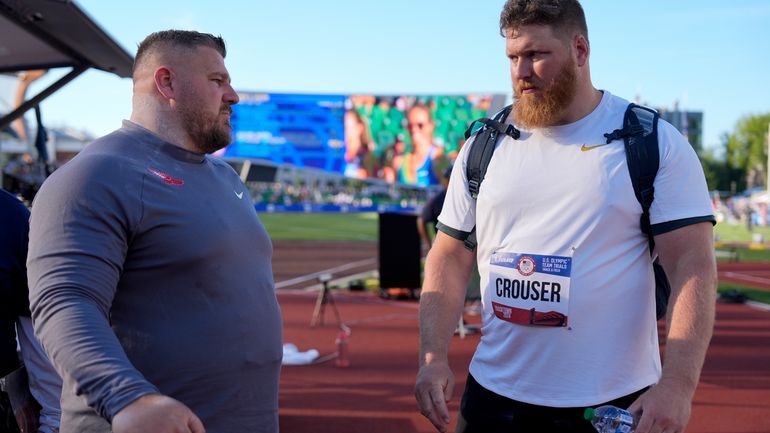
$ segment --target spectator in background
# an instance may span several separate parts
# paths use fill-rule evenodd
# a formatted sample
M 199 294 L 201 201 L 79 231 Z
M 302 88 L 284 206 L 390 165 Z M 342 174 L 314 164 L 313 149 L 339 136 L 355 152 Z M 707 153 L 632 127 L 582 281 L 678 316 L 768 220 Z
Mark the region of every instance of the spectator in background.
M 394 143 L 383 152 L 382 159 L 382 163 L 383 167 L 382 171 L 384 180 L 389 183 L 395 183 L 398 179 L 396 168 L 400 166 L 406 153 L 406 146 L 403 134 L 396 135 Z
M 417 228 L 423 243 L 427 247 L 426 251 L 431 248 L 436 227 L 438 223 L 438 218 L 441 212 L 446 195 L 448 184 L 452 168 L 451 166 L 445 170 L 444 174 L 441 178 L 442 189 L 427 201 L 425 205 L 423 206 L 417 219 Z
M 0 378 L 13 374 L 13 379 L 9 376 L 7 383 L 17 382 L 8 390 L 10 397 L 16 417 L 16 422 L 21 431 L 38 431 L 42 433 L 58 433 L 60 414 L 59 400 L 61 393 L 61 380 L 34 335 L 30 315 L 25 261 L 27 256 L 29 211 L 21 201 L 6 191 L 0 189 L 0 300 Z M 23 363 L 19 363 L 17 355 L 17 337 L 19 344 Z M 16 431 L 17 426 L 1 425 L 5 429 Z M 3 404 L 2 412 L 9 410 L 7 404 Z M 9 418 L 3 416 L 4 422 L 12 422 Z
M 345 112 L 344 119 L 345 147 L 345 153 L 344 157 L 346 165 L 344 171 L 345 176 L 359 179 L 363 179 L 375 176 L 377 171 L 376 160 L 373 153 L 375 146 L 370 134 L 368 125 L 357 110 L 350 109 Z
M 17 317 L 29 308 L 26 299 L 26 273 L 24 264 L 26 252 L 28 210 L 18 199 L 4 190 L 0 190 L 0 378 L 4 378 L 22 366 L 17 355 L 16 325 Z M 0 431 L 19 432 L 15 415 L 9 397 L 4 391 L 0 391 Z
M 437 231 L 438 218 L 442 210 L 446 196 L 448 184 L 453 166 L 449 166 L 446 170 L 442 178 L 442 190 L 428 200 L 422 209 L 417 219 L 417 228 L 423 244 L 427 247 L 425 252 L 429 251 L 433 244 L 433 240 Z M 473 303 L 470 307 L 471 312 L 478 314 L 480 307 L 479 303 L 480 295 L 479 276 L 478 269 L 475 265 L 473 271 L 467 285 L 465 299 Z M 460 326 L 465 326 L 464 318 L 461 315 L 460 322 Z M 471 328 L 467 328 L 462 332 L 466 332 Z
M 352 95 L 351 100 L 352 104 L 362 117 L 371 118 L 374 108 L 376 104 L 376 97 L 373 95 Z
M 406 115 L 407 127 L 411 140 L 411 150 L 402 156 L 398 165 L 393 168 L 397 174 L 397 180 L 401 183 L 421 186 L 438 185 L 443 172 L 450 163 L 444 154 L 443 148 L 434 142 L 435 123 L 432 117 L 430 108 L 424 104 L 418 103 L 409 108 Z
M 754 211 L 753 206 L 749 198 L 745 202 L 744 214 L 745 216 L 746 227 L 749 232 L 753 232 L 754 220 Z
M 65 382 L 62 398 L 61 433 L 189 432 L 194 433 L 278 433 L 278 384 L 282 355 L 282 327 L 271 268 L 272 245 L 254 209 L 251 196 L 236 172 L 225 162 L 208 154 L 230 144 L 232 106 L 239 101 L 224 63 L 226 50 L 223 38 L 193 31 L 169 30 L 151 34 L 140 43 L 134 62 L 132 112 L 120 129 L 95 141 L 47 179 L 35 199 L 31 216 L 28 267 L 32 316 L 36 333 Z

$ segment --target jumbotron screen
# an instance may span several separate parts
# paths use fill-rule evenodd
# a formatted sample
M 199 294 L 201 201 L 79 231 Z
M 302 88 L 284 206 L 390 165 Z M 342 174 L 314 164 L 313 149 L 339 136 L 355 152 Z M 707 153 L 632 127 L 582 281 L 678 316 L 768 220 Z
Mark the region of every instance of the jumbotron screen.
M 443 172 L 453 161 L 464 142 L 464 132 L 472 120 L 492 115 L 505 105 L 506 96 L 501 94 L 444 95 L 325 95 L 278 93 L 240 92 L 240 103 L 234 106 L 233 123 L 234 141 L 224 152 L 225 157 L 264 159 L 277 164 L 291 164 L 298 167 L 312 167 L 356 178 L 377 178 L 392 182 L 422 186 L 439 183 Z
M 240 102 L 234 106 L 232 120 L 234 142 L 225 150 L 224 157 L 254 158 L 268 160 L 278 164 L 288 163 L 300 167 L 314 167 L 328 171 L 341 172 L 344 152 L 344 129 L 343 122 L 346 98 L 342 95 L 324 95 L 265 93 L 248 92 L 239 94 Z

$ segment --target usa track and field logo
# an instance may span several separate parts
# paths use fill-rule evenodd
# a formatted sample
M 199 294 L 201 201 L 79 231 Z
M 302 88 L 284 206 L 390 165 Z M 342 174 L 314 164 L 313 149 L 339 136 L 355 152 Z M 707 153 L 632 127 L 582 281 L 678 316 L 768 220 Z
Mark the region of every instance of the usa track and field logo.
M 536 272 L 536 267 L 535 262 L 533 258 L 529 256 L 521 256 L 516 266 L 520 274 L 524 276 L 529 276 Z

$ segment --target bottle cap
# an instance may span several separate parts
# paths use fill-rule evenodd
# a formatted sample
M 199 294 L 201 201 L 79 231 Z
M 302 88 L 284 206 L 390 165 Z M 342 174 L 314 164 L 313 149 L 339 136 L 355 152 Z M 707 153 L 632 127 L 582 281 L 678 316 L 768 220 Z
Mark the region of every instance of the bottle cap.
M 593 419 L 595 414 L 595 410 L 592 408 L 586 408 L 584 412 L 584 419 L 588 420 L 592 420 Z

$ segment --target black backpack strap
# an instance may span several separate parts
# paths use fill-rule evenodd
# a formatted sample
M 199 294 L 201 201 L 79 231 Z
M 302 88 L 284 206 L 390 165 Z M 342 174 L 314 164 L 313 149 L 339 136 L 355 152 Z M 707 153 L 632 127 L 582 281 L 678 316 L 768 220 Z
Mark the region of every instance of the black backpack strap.
M 625 112 L 623 129 L 630 132 L 623 136 L 625 146 L 627 163 L 635 195 L 642 208 L 640 223 L 642 232 L 646 234 L 649 240 L 650 252 L 654 250 L 654 241 L 650 226 L 649 210 L 654 199 L 654 181 L 659 168 L 659 152 L 657 134 L 658 114 L 655 110 L 631 103 Z
M 474 199 L 478 197 L 481 184 L 487 172 L 487 168 L 494 152 L 498 139 L 503 133 L 516 139 L 522 135 L 513 125 L 506 125 L 505 120 L 511 112 L 513 105 L 509 105 L 497 113 L 492 119 L 484 118 L 472 121 L 465 133 L 465 138 L 468 139 L 472 135 L 474 126 L 477 122 L 485 125 L 475 133 L 476 137 L 473 141 L 468 156 L 465 173 L 468 178 L 468 190 Z
M 475 199 L 477 198 L 481 183 L 484 179 L 487 168 L 495 149 L 498 138 L 503 134 L 508 135 L 515 139 L 520 138 L 520 132 L 512 125 L 504 123 L 512 109 L 512 105 L 509 105 L 495 115 L 492 119 L 486 118 L 475 120 L 470 124 L 465 134 L 467 140 L 473 133 L 473 129 L 476 123 L 482 123 L 484 126 L 475 133 L 475 138 L 469 152 L 466 167 L 466 173 L 468 180 L 468 186 L 471 196 Z
M 635 195 L 642 208 L 642 214 L 640 218 L 641 231 L 647 236 L 650 254 L 653 255 L 655 243 L 652 232 L 649 211 L 654 198 L 654 182 L 660 163 L 657 131 L 659 114 L 655 110 L 631 103 L 625 111 L 623 128 L 608 134 L 604 134 L 608 143 L 615 139 L 623 138 L 624 142 L 628 168 Z M 660 319 L 665 316 L 670 294 L 670 284 L 661 265 L 656 258 L 653 262 L 653 269 L 655 277 L 656 318 Z
M 520 138 L 520 131 L 510 124 L 504 124 L 512 109 L 512 105 L 508 105 L 492 118 L 484 118 L 472 121 L 467 130 L 465 136 L 466 140 L 475 134 L 475 138 L 470 148 L 466 166 L 466 172 L 469 192 L 475 200 L 478 196 L 481 183 L 484 178 L 498 140 L 504 134 L 516 139 Z M 476 232 L 474 227 L 465 241 L 465 247 L 472 251 L 476 248 Z M 484 125 L 474 133 L 475 124 L 480 123 Z

